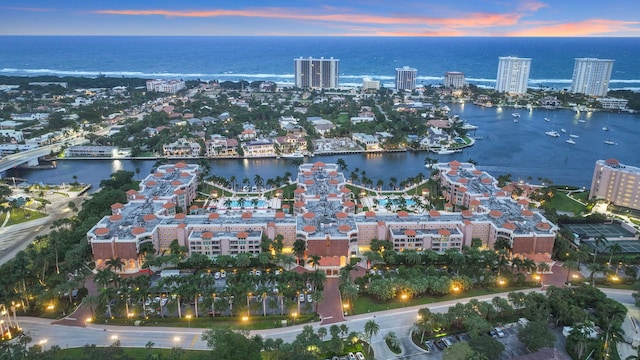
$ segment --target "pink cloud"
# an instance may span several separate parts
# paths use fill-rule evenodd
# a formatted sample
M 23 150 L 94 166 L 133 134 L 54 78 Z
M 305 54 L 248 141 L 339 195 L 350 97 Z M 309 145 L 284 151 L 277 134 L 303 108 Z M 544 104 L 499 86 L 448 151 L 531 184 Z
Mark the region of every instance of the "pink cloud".
M 618 32 L 630 32 L 640 36 L 640 30 L 637 26 L 640 22 L 623 21 L 603 19 L 593 19 L 577 22 L 565 23 L 534 27 L 526 29 L 514 31 L 506 34 L 508 36 L 538 36 L 543 37 L 550 36 L 554 37 L 589 36 L 600 35 Z
M 335 22 L 359 24 L 367 24 L 390 25 L 398 24 L 409 25 L 443 25 L 457 28 L 470 27 L 482 27 L 507 26 L 516 24 L 521 16 L 516 14 L 473 13 L 467 17 L 453 18 L 442 18 L 415 16 L 385 16 L 343 13 L 311 15 L 307 13 L 300 13 L 283 9 L 268 8 L 249 10 L 182 10 L 178 11 L 157 9 L 151 10 L 101 10 L 95 11 L 100 14 L 142 16 L 192 17 L 222 17 L 227 16 L 268 18 L 313 21 Z
M 531 1 L 526 1 L 521 4 L 520 4 L 519 8 L 520 8 L 526 11 L 535 12 L 542 8 L 546 8 L 550 6 L 549 5 L 538 1 L 533 0 Z
M 53 9 L 47 8 L 35 8 L 17 7 L 0 7 L 0 9 L 11 10 L 15 11 L 34 12 L 48 12 L 53 11 Z

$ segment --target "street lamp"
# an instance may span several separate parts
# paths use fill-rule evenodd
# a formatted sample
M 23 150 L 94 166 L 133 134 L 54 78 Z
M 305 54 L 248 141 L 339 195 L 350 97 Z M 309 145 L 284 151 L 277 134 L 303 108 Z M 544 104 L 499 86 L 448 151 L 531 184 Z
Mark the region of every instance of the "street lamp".
M 349 305 L 348 303 L 344 303 L 343 306 L 344 311 L 344 315 L 347 315 L 348 313 Z
M 128 315 L 127 316 L 129 320 L 129 322 L 133 324 L 131 321 L 134 315 L 134 313 L 130 312 L 126 314 Z
M 174 347 L 177 348 L 180 341 L 180 337 L 178 336 L 174 336 L 174 338 L 173 339 L 175 344 Z
M 457 295 L 460 290 L 460 288 L 456 283 L 452 288 L 452 290 L 454 294 L 454 299 L 457 299 Z
M 403 302 L 403 307 L 405 306 L 406 298 L 407 300 L 407 296 L 404 292 L 401 296 L 402 304 Z
M 292 314 L 293 320 L 293 324 L 295 327 L 296 322 L 296 318 L 298 314 L 297 312 L 293 312 Z
M 190 329 L 190 325 L 191 315 L 189 314 L 187 314 L 186 317 L 188 321 L 188 326 Z
M 47 342 L 47 339 L 43 339 L 39 341 L 39 345 L 41 346 L 43 352 L 45 350 L 45 346 Z

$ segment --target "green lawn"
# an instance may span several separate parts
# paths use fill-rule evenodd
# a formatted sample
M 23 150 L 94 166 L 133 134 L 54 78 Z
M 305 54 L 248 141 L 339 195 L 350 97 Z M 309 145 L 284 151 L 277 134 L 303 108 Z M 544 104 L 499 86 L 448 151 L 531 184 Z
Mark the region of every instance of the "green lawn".
M 548 206 L 555 209 L 559 212 L 570 212 L 577 216 L 586 212 L 586 207 L 578 202 L 568 197 L 565 193 L 561 192 L 557 192 L 555 196 L 549 201 L 545 204 Z
M 159 359 L 169 359 L 172 349 L 164 349 L 154 348 L 150 349 L 142 348 L 123 348 L 124 352 L 129 356 L 135 359 L 146 359 L 148 354 L 157 354 Z M 212 353 L 209 351 L 186 350 L 182 349 L 183 353 L 179 360 L 199 360 L 212 359 Z M 80 359 L 84 358 L 84 348 L 70 348 L 68 349 L 63 349 L 57 354 L 56 359 L 67 360 Z
M 33 211 L 25 209 L 12 209 L 11 212 L 11 216 L 9 220 L 6 225 L 7 226 L 13 225 L 25 222 L 34 220 L 48 216 L 47 214 L 41 212 Z M 4 221 L 4 217 L 0 217 L 0 223 Z
M 438 297 L 429 296 L 425 296 L 404 301 L 393 301 L 386 303 L 379 302 L 367 296 L 358 297 L 354 302 L 353 310 L 353 314 L 359 314 L 375 312 L 404 307 L 408 307 L 418 305 L 423 305 L 438 302 L 458 299 L 470 297 L 475 297 L 504 292 L 508 292 L 519 291 L 524 289 L 528 289 L 531 287 L 522 286 L 524 287 L 492 288 L 482 288 L 472 289 L 462 294 L 456 295 L 450 294 Z

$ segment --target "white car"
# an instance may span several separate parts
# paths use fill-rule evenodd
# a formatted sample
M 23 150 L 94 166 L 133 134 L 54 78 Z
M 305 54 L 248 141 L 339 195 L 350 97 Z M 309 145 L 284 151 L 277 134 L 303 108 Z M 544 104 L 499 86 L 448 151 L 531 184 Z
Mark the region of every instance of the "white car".
M 307 294 L 306 298 L 307 302 L 311 302 L 309 303 L 313 302 L 312 296 L 311 294 Z
M 256 270 L 255 273 L 256 276 L 260 276 L 261 274 L 261 270 Z
M 299 293 L 299 302 L 304 302 L 305 300 L 305 296 L 302 292 L 300 295 Z
M 276 269 L 274 273 L 276 275 L 280 275 L 280 270 L 278 269 Z
M 225 270 L 221 270 L 220 273 L 220 277 L 222 278 L 226 278 L 226 272 Z
M 505 337 L 505 336 L 504 332 L 499 328 L 497 327 L 494 329 L 498 337 L 501 338 Z
M 214 275 L 214 279 L 216 280 L 220 279 L 221 275 L 221 273 L 219 272 L 215 272 Z
M 356 355 L 358 359 L 359 360 L 365 360 L 365 357 L 362 352 L 357 352 Z
M 356 360 L 356 357 L 354 353 L 350 352 L 349 354 L 348 352 L 349 360 Z

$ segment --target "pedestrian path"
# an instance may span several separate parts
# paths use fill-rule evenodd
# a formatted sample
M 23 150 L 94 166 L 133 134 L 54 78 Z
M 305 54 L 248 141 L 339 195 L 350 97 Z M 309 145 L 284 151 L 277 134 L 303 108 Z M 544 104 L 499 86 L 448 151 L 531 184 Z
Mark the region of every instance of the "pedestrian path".
M 343 311 L 342 302 L 339 289 L 340 281 L 338 278 L 328 278 L 325 284 L 323 294 L 323 299 L 318 304 L 317 311 L 321 319 L 321 325 L 331 324 L 345 321 Z

